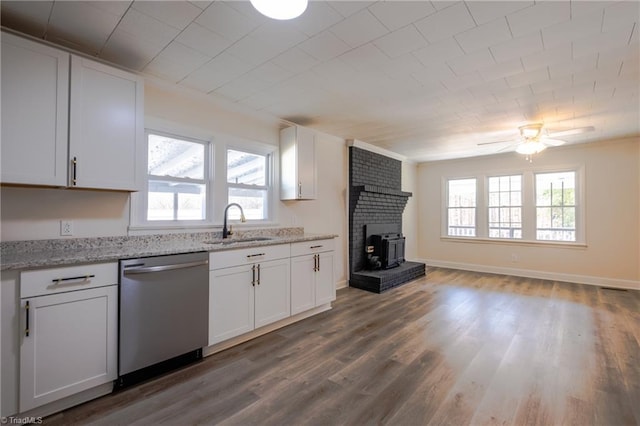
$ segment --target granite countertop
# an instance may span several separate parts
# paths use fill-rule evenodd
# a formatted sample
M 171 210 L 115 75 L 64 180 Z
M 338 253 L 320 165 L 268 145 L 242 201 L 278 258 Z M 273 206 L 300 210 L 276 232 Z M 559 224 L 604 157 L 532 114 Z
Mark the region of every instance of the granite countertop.
M 204 251 L 210 252 L 252 247 L 257 247 L 306 241 L 335 238 L 336 234 L 308 234 L 301 228 L 278 228 L 238 232 L 224 241 L 219 232 L 189 233 L 124 237 L 108 237 L 6 242 L 0 243 L 1 254 L 0 263 L 0 270 L 11 270 L 70 265 L 86 263 L 115 261 L 122 259 Z

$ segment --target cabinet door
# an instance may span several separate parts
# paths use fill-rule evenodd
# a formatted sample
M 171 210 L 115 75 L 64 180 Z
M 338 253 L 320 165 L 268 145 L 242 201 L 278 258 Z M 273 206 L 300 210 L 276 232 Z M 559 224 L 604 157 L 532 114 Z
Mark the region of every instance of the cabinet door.
M 290 316 L 291 311 L 290 300 L 290 263 L 289 258 L 267 262 L 265 262 L 255 265 L 260 268 L 257 272 L 258 280 L 255 287 L 255 327 L 257 328 Z
M 124 190 L 139 190 L 142 178 L 139 167 L 144 164 L 143 115 L 143 80 L 135 75 L 83 58 L 72 56 L 71 65 L 71 79 L 69 155 L 71 163 L 70 167 L 69 186 L 73 187 Z
M 291 311 L 292 315 L 311 309 L 315 307 L 315 271 L 316 263 L 314 255 L 305 255 L 291 258 Z
M 2 97 L 1 104 L 1 163 L 2 183 L 8 183 L 65 186 L 67 181 L 68 99 L 69 54 L 7 33 L 2 33 L 1 74 Z
M 24 299 L 21 302 L 21 327 L 22 341 L 20 353 L 20 413 L 31 409 L 117 379 L 117 286 L 108 286 L 99 288 Z
M 319 266 L 316 273 L 315 302 L 316 306 L 318 306 L 335 300 L 336 296 L 334 274 L 334 251 L 321 253 L 319 255 Z
M 299 191 L 298 198 L 303 199 L 315 199 L 317 196 L 316 191 L 317 181 L 316 172 L 315 139 L 315 134 L 309 129 L 298 127 L 297 130 L 297 168 L 299 183 Z
M 252 265 L 244 265 L 242 266 L 215 270 L 210 272 L 209 311 L 209 345 L 217 343 L 253 330 L 254 326 L 254 288 L 252 284 Z

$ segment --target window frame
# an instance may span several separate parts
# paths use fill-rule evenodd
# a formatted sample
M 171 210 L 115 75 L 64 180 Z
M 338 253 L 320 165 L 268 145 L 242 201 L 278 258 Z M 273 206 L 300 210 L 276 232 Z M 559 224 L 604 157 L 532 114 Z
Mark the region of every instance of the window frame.
M 213 148 L 212 141 L 177 134 L 160 130 L 145 128 L 145 158 L 143 170 L 144 170 L 144 189 L 140 195 L 141 222 L 155 228 L 170 227 L 178 226 L 183 227 L 208 225 L 212 223 L 212 212 L 216 201 L 212 197 L 212 188 L 214 183 L 213 174 Z M 204 219 L 196 220 L 186 220 L 182 219 L 168 220 L 149 220 L 148 215 L 149 193 L 149 184 L 150 180 L 161 180 L 179 183 L 203 183 L 205 186 L 205 215 Z M 202 144 L 204 148 L 203 180 L 168 176 L 160 176 L 148 174 L 148 141 L 151 134 L 175 139 L 188 142 Z
M 274 151 L 263 148 L 265 147 L 251 146 L 240 146 L 236 144 L 230 144 L 225 147 L 224 156 L 224 172 L 225 194 L 227 205 L 229 202 L 229 191 L 232 188 L 266 190 L 265 201 L 266 205 L 264 209 L 266 218 L 260 220 L 247 218 L 247 223 L 261 223 L 268 222 L 273 215 L 273 207 L 274 201 L 273 196 L 274 176 L 273 172 L 274 166 Z M 228 165 L 227 156 L 229 150 L 241 152 L 265 157 L 265 185 L 254 185 L 234 183 L 228 182 Z
M 585 165 L 567 164 L 566 165 L 533 167 L 525 169 L 500 169 L 470 174 L 446 175 L 441 178 L 441 240 L 520 245 L 548 245 L 582 247 L 587 247 L 585 200 Z M 536 208 L 535 175 L 542 173 L 561 173 L 564 172 L 575 172 L 576 220 L 576 241 L 542 240 L 536 239 Z M 522 192 L 521 196 L 522 206 L 522 239 L 516 239 L 489 237 L 488 209 L 489 203 L 489 184 L 488 177 L 522 174 Z M 477 198 L 476 237 L 448 236 L 448 208 L 448 180 L 476 178 L 476 192 Z
M 223 226 L 224 208 L 228 203 L 228 195 L 226 153 L 228 148 L 267 156 L 267 206 L 265 210 L 266 218 L 262 220 L 250 220 L 237 226 L 245 227 L 277 225 L 275 200 L 279 197 L 276 179 L 278 168 L 278 146 L 224 134 L 214 134 L 190 127 L 182 126 L 159 119 L 149 119 L 144 134 L 144 147 L 139 170 L 142 187 L 140 191 L 131 193 L 130 200 L 130 217 L 128 229 L 129 235 L 141 235 L 160 232 L 166 233 L 190 231 L 194 232 L 219 230 Z M 148 133 L 164 135 L 181 140 L 205 142 L 209 145 L 207 160 L 209 164 L 206 212 L 206 220 L 179 220 L 151 221 L 147 220 L 148 191 L 149 180 L 148 167 Z
M 477 238 L 478 234 L 478 219 L 479 221 L 478 212 L 478 179 L 475 177 L 461 177 L 459 178 L 450 178 L 446 180 L 445 194 L 445 236 L 453 238 Z M 475 180 L 475 202 L 473 207 L 462 207 L 458 206 L 454 207 L 449 206 L 450 196 L 450 182 L 455 181 L 462 181 L 465 180 Z M 474 209 L 474 219 L 473 236 L 462 236 L 450 235 L 449 232 L 450 225 L 449 224 L 449 214 L 452 209 L 456 209 L 460 210 L 465 209 Z
M 514 173 L 506 174 L 503 173 L 499 174 L 493 174 L 485 176 L 486 182 L 486 194 L 487 226 L 487 237 L 491 239 L 497 239 L 514 240 L 518 241 L 524 238 L 523 229 L 524 225 L 524 178 L 523 173 Z M 511 210 L 515 208 L 519 208 L 521 221 L 520 222 L 520 237 L 492 237 L 491 232 L 492 228 L 491 223 L 491 209 L 496 209 L 496 208 L 500 210 L 504 208 L 508 208 L 511 216 Z M 501 198 L 500 194 L 505 192 L 512 193 L 511 186 L 511 178 L 516 177 L 520 177 L 520 204 L 518 205 L 509 204 L 504 206 L 499 202 L 497 206 L 491 206 L 491 193 L 492 195 L 490 179 L 496 179 L 505 178 L 506 176 L 510 179 L 508 191 L 503 191 L 499 187 L 499 198 Z M 501 230 L 505 228 L 499 227 L 495 229 Z M 500 226 L 503 222 L 499 220 Z M 517 229 L 515 228 L 507 228 L 510 229 Z M 514 223 L 510 221 L 509 224 Z

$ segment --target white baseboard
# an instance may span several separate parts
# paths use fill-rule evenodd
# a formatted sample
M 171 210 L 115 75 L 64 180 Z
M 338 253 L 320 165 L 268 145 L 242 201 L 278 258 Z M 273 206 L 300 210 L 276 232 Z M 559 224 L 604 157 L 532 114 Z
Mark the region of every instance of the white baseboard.
M 614 288 L 640 290 L 640 281 L 628 280 L 612 278 L 561 273 L 514 268 L 482 265 L 467 263 L 446 261 L 431 259 L 420 260 L 429 266 L 465 270 L 477 272 L 491 273 L 505 275 L 509 275 L 540 279 L 559 281 Z
M 336 290 L 348 287 L 348 281 L 346 280 L 341 280 L 336 283 Z

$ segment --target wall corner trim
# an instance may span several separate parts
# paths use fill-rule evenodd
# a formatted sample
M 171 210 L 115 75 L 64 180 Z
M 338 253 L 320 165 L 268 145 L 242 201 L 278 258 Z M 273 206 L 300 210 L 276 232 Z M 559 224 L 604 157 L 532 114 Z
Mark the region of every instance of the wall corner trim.
M 455 269 L 478 272 L 517 276 L 522 277 L 591 285 L 597 286 L 636 290 L 640 290 L 640 280 L 629 280 L 613 278 L 581 275 L 523 269 L 466 263 L 446 261 L 434 259 L 420 259 L 428 266 Z

